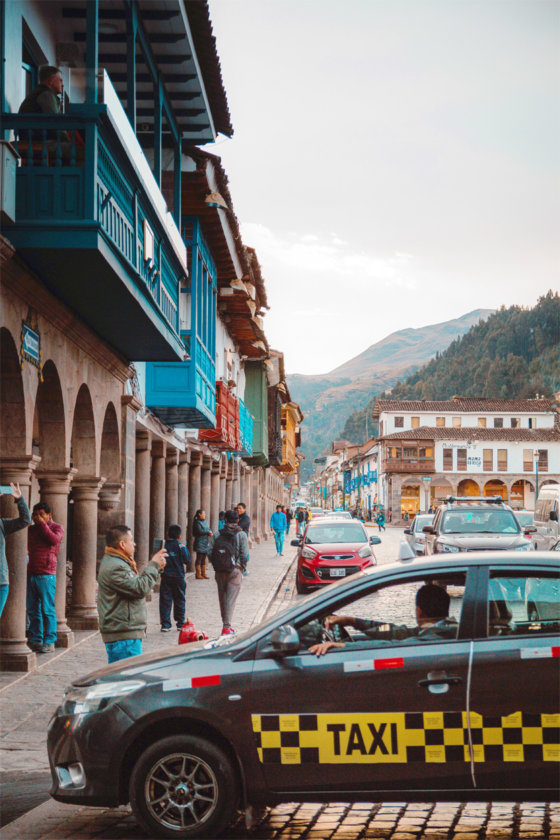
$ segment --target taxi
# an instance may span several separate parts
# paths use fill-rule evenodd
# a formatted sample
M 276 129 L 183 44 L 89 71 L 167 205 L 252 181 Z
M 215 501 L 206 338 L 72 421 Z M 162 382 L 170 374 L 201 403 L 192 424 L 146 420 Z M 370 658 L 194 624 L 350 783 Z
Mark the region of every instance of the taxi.
M 175 838 L 216 837 L 240 810 L 290 801 L 392 801 L 556 799 L 560 782 L 560 559 L 556 553 L 492 551 L 441 558 L 432 556 L 366 570 L 296 602 L 284 612 L 244 633 L 120 661 L 72 683 L 49 725 L 48 744 L 53 798 L 66 803 L 113 806 L 130 802 L 135 817 L 148 836 Z

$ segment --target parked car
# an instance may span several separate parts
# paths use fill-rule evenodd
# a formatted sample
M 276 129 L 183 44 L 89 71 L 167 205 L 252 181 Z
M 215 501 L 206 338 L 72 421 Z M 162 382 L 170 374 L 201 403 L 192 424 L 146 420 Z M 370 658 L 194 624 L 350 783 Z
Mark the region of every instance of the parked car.
M 431 558 L 372 568 L 295 603 L 290 608 L 245 633 L 123 660 L 76 680 L 68 689 L 48 728 L 48 747 L 54 799 L 71 804 L 115 807 L 130 802 L 135 817 L 148 837 L 189 838 L 218 837 L 239 809 L 297 801 L 555 801 L 559 790 L 560 627 L 559 556 L 547 553 L 505 551 Z M 424 584 L 435 581 L 453 593 L 448 617 L 424 626 L 417 621 L 415 602 Z M 343 640 L 322 656 L 313 655 L 308 648 L 331 635 Z M 357 626 L 332 628 L 332 616 L 355 616 Z
M 411 548 L 414 553 L 419 556 L 424 555 L 425 551 L 425 542 L 426 536 L 423 530 L 424 526 L 431 525 L 434 519 L 434 514 L 418 513 L 415 518 L 412 524 L 404 530 L 404 538 Z
M 329 511 L 327 515 L 343 519 L 353 519 L 352 514 L 348 511 Z
M 365 527 L 360 521 L 353 519 L 349 520 L 328 516 L 309 523 L 301 539 L 293 540 L 291 544 L 298 547 L 296 582 L 297 592 L 301 594 L 309 591 L 311 587 L 326 585 L 376 564 L 376 559 L 372 546 L 381 542 L 377 536 L 368 537 Z
M 324 509 L 320 507 L 310 507 L 309 510 L 311 517 L 311 519 L 321 517 L 327 515 L 327 511 Z
M 540 490 L 537 501 L 535 511 L 534 522 L 535 532 L 533 536 L 534 547 L 539 550 L 548 550 L 560 537 L 559 519 L 560 505 L 560 484 L 552 484 L 550 485 L 544 485 Z
M 424 526 L 426 537 L 425 554 L 450 553 L 462 551 L 489 550 L 504 550 L 511 549 L 521 551 L 532 550 L 531 540 L 525 537 L 512 509 L 499 497 L 469 497 L 449 497 L 438 507 L 432 525 Z

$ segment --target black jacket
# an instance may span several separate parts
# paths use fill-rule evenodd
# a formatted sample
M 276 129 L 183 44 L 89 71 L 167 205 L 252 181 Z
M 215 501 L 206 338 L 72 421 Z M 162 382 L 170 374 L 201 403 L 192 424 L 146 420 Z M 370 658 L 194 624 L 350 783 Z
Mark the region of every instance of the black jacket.
M 238 525 L 248 536 L 250 528 L 250 523 L 251 521 L 249 516 L 245 511 L 239 518 Z
M 165 549 L 167 553 L 166 565 L 164 569 L 163 574 L 166 578 L 183 579 L 186 571 L 190 563 L 190 556 L 188 551 L 185 546 L 181 544 L 175 539 L 170 539 L 165 541 Z

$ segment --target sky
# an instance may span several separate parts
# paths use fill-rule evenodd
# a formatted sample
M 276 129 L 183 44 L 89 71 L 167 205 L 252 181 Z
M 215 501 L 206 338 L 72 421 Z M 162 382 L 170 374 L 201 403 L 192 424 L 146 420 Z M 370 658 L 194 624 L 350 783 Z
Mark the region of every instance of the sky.
M 222 157 L 245 244 L 256 249 L 265 281 L 270 308 L 264 326 L 270 345 L 284 352 L 287 373 L 324 374 L 394 331 L 446 321 L 476 309 L 514 305 L 534 306 L 539 296 L 560 285 L 560 4 L 556 0 L 243 0 L 209 0 L 210 12 L 234 129 L 233 139 L 221 137 L 207 149 Z

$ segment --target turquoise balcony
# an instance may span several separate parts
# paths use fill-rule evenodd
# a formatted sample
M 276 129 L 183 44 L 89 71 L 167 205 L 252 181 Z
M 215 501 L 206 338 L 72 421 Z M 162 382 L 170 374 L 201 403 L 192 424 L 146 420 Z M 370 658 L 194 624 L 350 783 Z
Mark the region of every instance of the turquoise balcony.
M 2 128 L 13 132 L 21 160 L 16 179 L 16 223 L 4 226 L 4 234 L 43 282 L 107 343 L 129 360 L 182 361 L 186 355 L 179 328 L 179 286 L 187 277 L 186 248 L 110 81 L 105 73 L 102 104 L 73 106 L 68 114 L 58 116 L 2 114 Z

